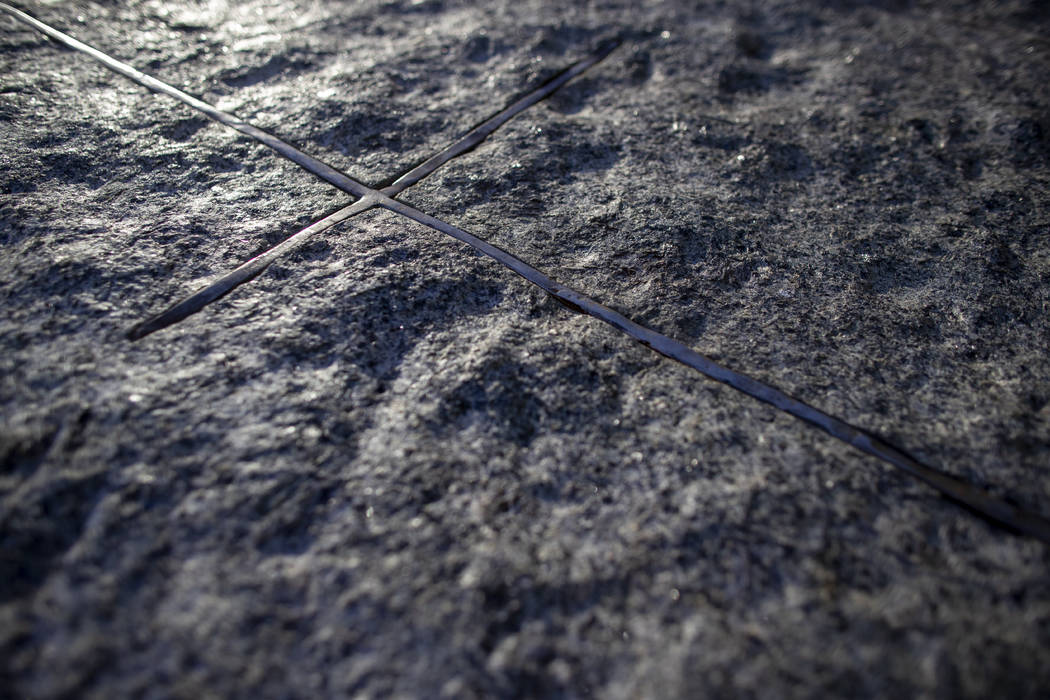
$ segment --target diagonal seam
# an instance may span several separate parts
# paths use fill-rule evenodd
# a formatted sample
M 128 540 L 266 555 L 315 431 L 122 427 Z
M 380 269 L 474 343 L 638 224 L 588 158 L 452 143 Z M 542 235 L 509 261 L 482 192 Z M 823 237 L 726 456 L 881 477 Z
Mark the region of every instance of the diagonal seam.
M 52 39 L 68 47 L 86 54 L 107 68 L 152 91 L 167 95 L 203 113 L 210 118 L 253 138 L 308 171 L 342 190 L 362 198 L 377 191 L 315 157 L 311 156 L 285 141 L 237 117 L 136 69 L 130 65 L 112 57 L 4 3 L 0 3 L 0 9 Z
M 309 238 L 376 206 L 376 199 L 371 196 L 366 196 L 326 217 L 317 221 L 257 256 L 249 260 L 217 280 L 205 286 L 161 312 L 131 327 L 126 334 L 127 338 L 134 341 L 179 322 L 228 294 L 237 287 L 252 280 L 263 272 L 280 256 L 300 246 Z
M 902 450 L 873 434 L 796 399 L 768 384 L 722 366 L 678 341 L 636 323 L 614 310 L 577 291 L 559 284 L 516 256 L 469 233 L 355 181 L 282 141 L 178 90 L 144 74 L 0 2 L 0 8 L 63 43 L 101 60 L 108 67 L 146 86 L 157 85 L 164 89 L 157 90 L 181 100 L 220 121 L 256 138 L 284 155 L 285 149 L 305 160 L 290 159 L 326 179 L 330 170 L 359 188 L 361 197 L 375 199 L 374 203 L 461 241 L 498 262 L 568 306 L 602 321 L 656 352 L 691 368 L 710 378 L 789 414 L 868 454 L 876 457 L 926 483 L 946 496 L 997 523 L 1050 544 L 1050 520 L 1034 512 L 1012 505 L 957 477 L 923 464 Z
M 313 236 L 372 208 L 376 202 L 366 197 L 315 222 L 219 278 L 207 284 L 159 313 L 133 326 L 126 334 L 129 339 L 136 340 L 181 321 L 231 292 L 237 287 L 254 279 L 279 257 L 302 245 Z M 394 197 L 423 179 L 448 162 L 474 149 L 510 119 L 549 96 L 571 80 L 602 60 L 620 44 L 617 39 L 602 44 L 598 50 L 573 64 L 537 88 L 473 128 L 464 136 L 435 155 L 407 171 L 380 192 L 390 197 Z

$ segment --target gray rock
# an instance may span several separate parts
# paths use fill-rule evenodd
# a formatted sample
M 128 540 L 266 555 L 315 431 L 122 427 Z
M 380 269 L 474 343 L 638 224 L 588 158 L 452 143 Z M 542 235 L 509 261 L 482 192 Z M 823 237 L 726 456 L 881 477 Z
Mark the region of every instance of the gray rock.
M 15 697 L 360 697 L 1039 696 L 1050 686 L 1050 559 L 1045 545 L 1006 533 L 904 476 L 793 420 L 649 352 L 593 320 L 572 313 L 466 247 L 392 214 L 372 211 L 323 235 L 204 312 L 135 344 L 122 334 L 148 314 L 351 200 L 264 148 L 0 16 L 0 406 L 0 687 Z M 387 183 L 607 37 L 622 32 L 626 43 L 601 64 L 402 196 L 404 200 L 511 250 L 563 281 L 725 363 L 888 438 L 929 462 L 1046 514 L 1050 508 L 1050 172 L 1049 15 L 1041 3 L 721 3 L 572 7 L 523 0 L 484 5 L 432 2 L 26 3 L 24 9 L 99 48 L 272 131 L 373 186 Z

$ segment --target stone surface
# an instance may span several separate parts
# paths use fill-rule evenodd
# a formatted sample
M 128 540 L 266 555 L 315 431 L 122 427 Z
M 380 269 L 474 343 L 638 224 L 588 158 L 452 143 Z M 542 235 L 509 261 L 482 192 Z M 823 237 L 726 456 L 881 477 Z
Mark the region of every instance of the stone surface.
M 351 199 L 254 143 L 138 86 L 0 16 L 0 459 L 0 695 L 19 697 L 446 697 L 532 696 L 599 697 L 1037 697 L 1050 686 L 1050 557 L 1045 546 L 992 526 L 909 479 L 793 420 L 660 358 L 546 296 L 452 240 L 388 213 L 370 212 L 327 233 L 201 314 L 135 344 L 122 333 L 141 318 Z M 1042 2 L 664 3 L 497 3 L 276 1 L 25 2 L 20 7 L 89 43 L 256 123 L 372 185 L 385 184 L 610 35 L 627 39 L 606 61 L 403 195 L 413 205 L 485 237 L 634 318 L 898 444 L 928 462 L 1050 513 L 1050 115 L 1048 13 Z

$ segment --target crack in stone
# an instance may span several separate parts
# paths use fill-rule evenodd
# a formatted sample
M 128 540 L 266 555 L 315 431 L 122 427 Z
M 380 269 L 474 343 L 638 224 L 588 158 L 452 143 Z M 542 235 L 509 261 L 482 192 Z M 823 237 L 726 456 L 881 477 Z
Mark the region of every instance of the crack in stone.
M 722 366 L 681 343 L 637 323 L 581 293 L 560 284 L 512 254 L 446 222 L 429 215 L 393 198 L 389 192 L 402 180 L 405 188 L 452 158 L 471 149 L 487 136 L 485 124 L 493 129 L 529 105 L 529 95 L 474 129 L 468 136 L 406 174 L 387 189 L 376 191 L 270 134 L 131 67 L 1 2 L 0 9 L 66 46 L 81 51 L 116 72 L 152 90 L 166 94 L 255 139 L 337 187 L 360 197 L 356 203 L 304 229 L 297 236 L 322 225 L 327 228 L 333 218 L 346 218 L 378 205 L 461 241 L 493 259 L 540 288 L 571 309 L 605 322 L 652 350 L 791 415 L 868 454 L 878 458 L 924 482 L 952 500 L 998 524 L 1050 544 L 1050 520 L 1036 513 L 1016 506 L 946 472 L 922 464 L 912 456 L 879 437 L 794 398 L 772 386 Z M 268 263 L 261 267 L 241 266 L 243 282 L 257 275 Z M 135 327 L 129 335 L 139 338 L 152 331 L 148 325 Z M 288 244 L 294 236 L 254 260 L 258 260 Z M 605 56 L 596 51 L 594 63 Z M 613 49 L 611 45 L 602 48 L 606 54 Z

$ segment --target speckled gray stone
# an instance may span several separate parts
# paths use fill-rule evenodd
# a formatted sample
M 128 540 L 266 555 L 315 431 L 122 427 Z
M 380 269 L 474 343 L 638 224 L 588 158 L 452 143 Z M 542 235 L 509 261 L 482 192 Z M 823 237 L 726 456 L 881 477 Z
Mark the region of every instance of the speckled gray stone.
M 351 200 L 255 143 L 0 16 L 0 695 L 18 697 L 887 697 L 1041 697 L 1050 685 L 1050 554 L 1045 546 L 994 527 L 910 479 L 789 418 L 656 356 L 589 318 L 573 314 L 465 246 L 387 212 L 370 212 L 323 235 L 204 312 L 135 344 L 122 336 L 133 323 Z M 1050 44 L 1050 12 L 1033 2 L 679 3 L 486 3 L 149 0 L 123 3 L 23 2 L 20 9 L 270 131 L 375 187 L 387 183 L 610 35 L 627 39 L 607 60 L 402 196 L 406 202 L 507 248 L 561 280 L 721 361 L 891 440 L 930 463 L 1050 515 Z

